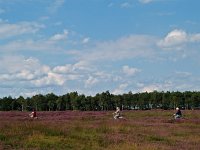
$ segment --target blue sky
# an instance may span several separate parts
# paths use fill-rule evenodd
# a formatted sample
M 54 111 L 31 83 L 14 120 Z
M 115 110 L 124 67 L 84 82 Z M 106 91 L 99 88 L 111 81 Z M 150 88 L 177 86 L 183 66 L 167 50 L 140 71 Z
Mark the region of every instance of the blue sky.
M 200 91 L 200 48 L 200 1 L 196 0 L 88 0 L 0 0 L 0 97 L 9 96 L 17 97 L 21 95 L 25 97 L 31 96 L 37 94 L 46 94 L 50 92 L 60 95 L 76 90 L 79 94 L 92 95 L 108 90 L 114 94 L 119 94 L 126 93 L 130 91 L 134 93 L 138 92 L 165 91 Z

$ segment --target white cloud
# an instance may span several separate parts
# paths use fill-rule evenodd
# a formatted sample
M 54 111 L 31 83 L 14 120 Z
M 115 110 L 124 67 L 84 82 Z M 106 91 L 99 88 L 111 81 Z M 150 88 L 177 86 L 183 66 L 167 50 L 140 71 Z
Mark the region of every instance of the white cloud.
M 123 66 L 123 68 L 122 69 L 124 74 L 128 76 L 133 76 L 137 73 L 141 71 L 141 70 L 136 68 L 132 68 L 128 66 Z
M 34 87 L 34 86 L 38 87 L 51 86 L 59 86 L 64 85 L 66 81 L 71 80 L 76 80 L 81 78 L 83 77 L 80 71 L 74 72 L 74 65 L 68 64 L 61 66 L 49 67 L 51 66 L 41 64 L 38 59 L 32 58 L 27 58 L 27 59 L 21 56 L 6 56 L 2 57 L 1 56 L 0 73 L 0 79 L 1 83 L 9 84 L 14 85 L 19 84 L 23 80 L 23 84 Z M 78 70 L 77 66 L 76 67 Z
M 76 90 L 85 89 L 86 92 L 89 89 L 94 92 L 98 87 L 98 90 L 109 88 L 113 93 L 118 94 L 126 92 L 130 89 L 135 91 L 140 90 L 139 92 L 146 91 L 173 89 L 175 84 L 172 85 L 173 82 L 163 83 L 153 83 L 148 79 L 144 79 L 149 83 L 141 83 L 137 85 L 138 78 L 135 75 L 134 79 L 130 79 L 137 73 L 141 71 L 140 69 L 132 67 L 129 65 L 122 66 L 119 70 L 115 70 L 116 68 L 109 70 L 111 65 L 119 60 L 124 60 L 138 58 L 150 59 L 161 56 L 157 46 L 164 47 L 171 47 L 189 43 L 200 42 L 200 34 L 189 34 L 182 30 L 175 29 L 164 38 L 158 42 L 156 37 L 144 35 L 132 35 L 119 38 L 119 39 L 90 44 L 93 46 L 81 47 L 78 51 L 77 49 L 71 53 L 67 53 L 67 55 L 72 55 L 79 56 L 72 59 L 73 64 L 67 64 L 52 66 L 42 64 L 38 59 L 12 56 L 6 57 L 1 56 L 0 73 L 0 80 L 3 85 L 13 86 L 18 85 L 22 87 L 22 91 L 26 89 L 25 93 L 34 93 L 34 91 L 28 90 L 25 87 L 37 88 L 37 89 L 49 87 L 64 91 L 64 87 L 69 90 L 74 89 Z M 14 50 L 47 50 L 46 52 L 58 50 L 59 48 L 59 43 L 68 38 L 68 33 L 65 29 L 62 33 L 53 35 L 52 37 L 47 37 L 41 40 L 22 40 L 14 41 L 0 47 L 1 51 Z M 174 75 L 185 77 L 191 77 L 191 74 L 184 72 L 175 72 Z M 186 83 L 175 86 L 178 88 L 186 88 L 187 83 Z M 165 56 L 169 54 L 169 51 L 162 51 Z M 90 39 L 84 38 L 86 44 Z M 83 36 L 79 37 L 83 39 Z M 58 52 L 64 52 L 63 50 Z M 108 69 L 107 72 L 104 70 Z
M 90 68 L 87 65 L 87 64 L 80 62 L 73 64 L 68 64 L 61 66 L 56 66 L 48 71 L 45 76 L 42 77 L 38 79 L 31 82 L 37 86 L 52 85 L 60 85 L 58 86 L 64 85 L 67 81 L 71 80 L 75 81 L 75 82 L 84 80 L 85 79 L 87 75 L 92 73 L 92 70 L 87 68 Z M 86 80 L 85 84 L 86 86 L 90 86 L 96 83 L 97 81 L 97 79 L 90 77 L 90 78 Z M 87 73 L 87 74 L 85 73 L 86 71 Z
M 91 64 L 86 61 L 80 61 L 76 62 L 73 66 L 74 71 L 75 70 L 79 70 L 83 72 L 84 71 L 90 71 L 94 69 L 92 68 Z
M 105 72 L 103 71 L 99 71 L 99 69 L 96 73 L 95 71 L 94 74 L 97 78 L 98 76 L 99 81 L 101 79 L 106 82 L 109 81 L 111 81 L 112 80 L 114 76 L 110 73 Z
M 0 66 L 0 80 L 2 84 L 1 84 L 0 88 L 4 85 L 19 86 L 40 88 L 43 87 L 51 87 L 62 86 L 66 85 L 68 81 L 72 81 L 76 83 L 76 82 L 83 85 L 85 84 L 85 87 L 89 87 L 92 86 L 98 82 L 98 75 L 92 76 L 95 70 L 89 65 L 86 63 L 82 62 L 78 62 L 74 64 L 70 64 L 60 65 L 53 67 L 51 67 L 47 65 L 42 64 L 38 59 L 34 58 L 26 58 L 22 56 L 2 56 L 4 57 L 0 57 L 1 61 Z
M 180 49 L 186 44 L 193 42 L 200 42 L 200 33 L 194 34 L 189 34 L 184 31 L 185 30 L 176 29 L 168 33 L 166 37 L 158 42 L 158 46 L 165 49 Z
M 53 71 L 57 73 L 63 73 L 61 74 L 72 72 L 74 69 L 73 65 L 69 64 L 64 65 L 66 66 L 57 66 L 53 68 Z
M 157 85 L 148 85 L 150 86 L 146 86 L 141 89 L 141 92 L 152 92 L 156 90 L 156 91 L 160 91 L 160 87 Z
M 110 41 L 102 42 L 97 43 L 94 47 L 89 48 L 85 50 L 80 50 L 78 53 L 77 49 L 74 54 L 81 60 L 84 61 L 97 61 L 108 60 L 115 61 L 123 59 L 138 57 L 145 57 L 149 58 L 154 56 L 154 49 L 156 42 L 156 41 L 155 37 L 142 35 L 131 35 L 129 36 L 123 37 L 114 41 Z
M 91 38 L 87 37 L 83 39 L 82 42 L 84 44 L 88 43 L 90 40 L 90 39 Z
M 15 24 L 11 24 L 4 21 L 1 21 L 0 24 L 0 39 L 8 38 L 11 37 L 25 34 L 29 34 L 32 33 L 30 34 L 37 32 L 39 29 L 44 28 L 44 25 L 39 24 L 34 22 L 20 22 Z
M 122 83 L 124 84 L 121 84 L 111 93 L 116 94 L 122 94 L 126 92 L 127 92 L 126 89 L 128 86 L 128 84 L 126 83 Z
M 0 79 L 1 81 L 8 80 L 32 80 L 42 76 L 46 74 L 50 69 L 51 68 L 45 65 L 41 65 L 37 59 L 31 58 L 25 59 L 24 57 L 14 56 L 3 56 L 5 57 L 1 57 L 1 61 L 0 68 L 1 68 L 0 73 Z
M 190 37 L 188 37 L 191 43 L 192 42 L 200 42 L 200 33 L 196 33 L 198 34 L 193 34 L 187 35 Z
M 22 79 L 30 80 L 34 79 L 35 75 L 34 74 L 29 71 L 31 70 L 21 70 L 20 72 L 16 74 L 16 77 Z
M 49 12 L 54 13 L 61 7 L 62 7 L 65 2 L 65 0 L 54 0 L 54 1 L 48 8 Z
M 138 86 L 138 92 L 151 92 L 156 90 L 157 91 L 180 91 L 195 90 L 199 90 L 199 81 L 200 81 L 198 77 L 192 76 L 192 74 L 188 72 L 176 72 L 166 77 L 168 78 L 162 77 L 162 79 L 158 82 L 156 82 L 156 83 L 149 80 L 148 82 L 140 83 L 136 86 Z
M 96 84 L 97 82 L 98 84 L 98 79 L 91 76 L 89 76 L 87 80 L 85 81 L 85 85 L 86 89 L 88 87 L 90 87 Z
M 139 92 L 152 92 L 156 90 L 157 91 L 168 91 L 168 90 L 170 91 L 174 89 L 175 89 L 175 84 L 174 84 L 170 81 L 163 81 L 163 83 L 161 82 L 162 83 L 157 83 L 143 84 L 143 86 L 140 90 L 139 88 Z
M 68 31 L 66 30 L 64 30 L 62 34 L 56 34 L 51 37 L 50 40 L 55 41 L 66 40 L 68 35 Z
M 7 52 L 14 51 L 28 51 L 26 50 L 31 51 L 51 51 L 60 50 L 61 48 L 55 45 L 58 42 L 50 40 L 45 40 L 43 39 L 35 41 L 36 40 L 32 40 L 26 39 L 28 40 L 22 40 L 12 41 L 0 46 L 1 51 Z
M 15 97 L 24 96 L 26 98 L 27 97 L 31 97 L 38 94 L 41 94 L 41 92 L 33 91 L 29 91 L 25 92 L 22 92 L 18 93 L 17 91 L 17 96 Z
M 168 47 L 175 46 L 185 43 L 187 40 L 187 33 L 185 31 L 176 29 L 174 30 L 167 34 L 167 35 L 163 40 L 159 41 L 159 42 L 158 44 L 163 47 Z
M 20 39 L 20 36 L 18 40 L 13 40 L 6 42 L 8 43 L 2 44 L 0 46 L 0 50 L 5 52 L 16 51 L 56 51 L 63 50 L 63 44 L 61 47 L 61 43 L 65 42 L 65 39 L 66 41 L 68 35 L 68 31 L 66 30 L 64 30 L 63 33 L 59 34 L 56 34 L 51 37 L 48 37 L 41 39 L 34 40 L 30 39 Z
M 37 86 L 41 86 L 52 85 L 63 85 L 65 83 L 66 79 L 64 75 L 59 74 L 51 72 L 49 72 L 46 74 L 48 75 L 41 78 L 37 79 L 33 81 L 31 81 L 32 83 L 33 84 Z

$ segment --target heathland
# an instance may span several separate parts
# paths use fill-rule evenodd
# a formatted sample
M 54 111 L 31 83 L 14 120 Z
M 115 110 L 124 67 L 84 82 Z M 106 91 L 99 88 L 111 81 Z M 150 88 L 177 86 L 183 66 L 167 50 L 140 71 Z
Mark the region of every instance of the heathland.
M 38 119 L 32 119 L 28 117 L 29 112 L 12 111 L 0 112 L 0 149 L 41 150 L 120 150 L 169 150 L 173 149 L 188 150 L 196 150 L 200 148 L 200 110 L 183 110 L 183 118 L 176 121 L 173 120 L 173 110 L 146 110 L 144 111 L 138 110 L 132 111 L 122 111 L 123 119 L 113 120 L 112 111 L 50 111 L 42 112 L 44 111 L 37 112 L 38 116 Z

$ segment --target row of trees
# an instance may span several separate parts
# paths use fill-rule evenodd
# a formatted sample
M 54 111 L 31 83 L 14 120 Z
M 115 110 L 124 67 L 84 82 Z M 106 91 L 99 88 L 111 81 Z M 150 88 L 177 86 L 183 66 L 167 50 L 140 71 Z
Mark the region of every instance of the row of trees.
M 17 98 L 8 97 L 0 98 L 0 111 L 6 111 L 15 110 L 28 111 L 34 108 L 38 111 L 54 111 L 73 110 L 92 111 L 97 110 L 95 111 L 106 110 L 114 110 L 118 105 L 121 109 L 125 110 L 136 109 L 143 109 L 141 110 L 150 109 L 173 109 L 177 107 L 184 109 L 194 109 L 200 107 L 200 92 L 192 92 L 188 91 L 184 92 L 160 92 L 156 91 L 148 93 L 149 92 L 139 93 L 134 94 L 131 92 L 119 95 L 114 95 L 107 91 L 99 94 L 99 93 L 94 96 L 85 96 L 84 94 L 80 94 L 80 95 L 76 92 L 71 92 L 61 96 L 58 96 L 52 93 L 45 95 L 39 94 L 31 97 L 25 98 L 21 96 Z

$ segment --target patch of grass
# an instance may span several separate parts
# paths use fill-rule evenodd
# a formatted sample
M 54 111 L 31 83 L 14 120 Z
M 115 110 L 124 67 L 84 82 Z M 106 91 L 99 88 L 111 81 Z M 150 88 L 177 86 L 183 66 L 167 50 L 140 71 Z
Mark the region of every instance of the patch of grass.
M 100 125 L 100 126 L 96 128 L 97 133 L 103 134 L 107 134 L 113 132 L 113 129 L 110 127 L 106 125 Z
M 58 150 L 62 149 L 69 150 L 117 150 L 130 149 L 136 150 L 140 149 L 145 150 L 180 149 L 184 150 L 191 149 L 198 149 L 200 146 L 200 126 L 198 123 L 200 116 L 199 110 L 193 117 L 192 112 L 184 110 L 184 114 L 189 114 L 190 118 L 181 122 L 168 123 L 164 120 L 169 120 L 173 111 L 163 111 L 159 110 L 151 111 L 124 111 L 123 115 L 127 120 L 113 120 L 111 112 L 58 112 L 43 112 L 44 115 L 42 119 L 34 120 L 26 120 L 24 121 L 20 120 L 20 114 L 18 115 L 19 119 L 12 120 L 13 118 L 2 119 L 0 115 L 0 149 L 19 149 Z M 52 115 L 60 117 L 49 119 Z M 68 117 L 66 119 L 65 113 Z
M 2 134 L 0 134 L 0 141 L 5 141 L 6 140 L 6 136 Z
M 148 140 L 154 142 L 161 142 L 169 140 L 167 138 L 155 135 L 151 135 L 147 137 Z
M 56 148 L 58 149 L 61 148 L 65 148 L 62 145 L 62 137 L 56 136 L 48 136 L 38 133 L 39 134 L 34 134 L 28 137 L 24 146 L 26 148 L 39 148 L 45 150 Z

